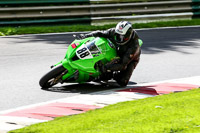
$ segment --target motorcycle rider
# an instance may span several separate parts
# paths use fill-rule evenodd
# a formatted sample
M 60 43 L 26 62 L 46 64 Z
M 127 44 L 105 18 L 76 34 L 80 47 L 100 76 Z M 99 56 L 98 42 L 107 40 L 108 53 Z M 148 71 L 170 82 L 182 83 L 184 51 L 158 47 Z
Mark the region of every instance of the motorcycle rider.
M 79 37 L 83 39 L 83 38 L 90 37 L 102 37 L 107 38 L 116 46 L 117 54 L 120 58 L 110 62 L 104 66 L 106 67 L 104 68 L 105 72 L 113 71 L 117 72 L 114 74 L 114 78 L 119 85 L 121 86 L 125 86 L 127 85 L 129 81 L 133 71 L 136 67 L 138 63 L 140 58 L 141 50 L 139 44 L 139 37 L 136 31 L 132 28 L 132 24 L 130 22 L 126 21 L 122 21 L 118 23 L 115 28 L 111 28 L 107 30 L 103 31 L 96 31 L 86 34 L 80 34 Z

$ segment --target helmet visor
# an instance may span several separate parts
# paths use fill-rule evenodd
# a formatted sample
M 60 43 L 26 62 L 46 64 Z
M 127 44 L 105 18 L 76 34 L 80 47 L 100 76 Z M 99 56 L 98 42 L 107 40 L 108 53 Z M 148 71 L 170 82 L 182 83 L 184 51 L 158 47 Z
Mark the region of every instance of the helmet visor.
M 119 43 L 123 43 L 129 40 L 130 39 L 132 34 L 132 30 L 130 28 L 125 35 L 123 35 L 116 33 L 116 41 Z
M 116 34 L 116 41 L 119 43 L 123 43 L 124 41 L 125 36 L 124 35 Z

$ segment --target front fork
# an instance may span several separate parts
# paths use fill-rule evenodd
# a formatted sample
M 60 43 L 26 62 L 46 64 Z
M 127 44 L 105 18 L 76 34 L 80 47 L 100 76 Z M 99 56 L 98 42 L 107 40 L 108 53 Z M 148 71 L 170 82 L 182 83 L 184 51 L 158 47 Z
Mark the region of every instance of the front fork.
M 54 79 L 53 84 L 62 83 L 64 81 L 62 80 L 61 80 L 64 75 L 69 71 L 67 70 L 66 70 L 63 72 L 58 76 Z
M 71 77 L 76 71 L 77 70 L 73 69 L 69 63 L 70 62 L 66 59 L 64 59 L 62 60 L 56 64 L 51 66 L 51 68 L 52 68 L 61 64 L 63 65 L 63 67 L 67 70 L 63 72 L 59 77 L 61 80 L 62 78 L 62 81 L 66 80 L 66 79 Z

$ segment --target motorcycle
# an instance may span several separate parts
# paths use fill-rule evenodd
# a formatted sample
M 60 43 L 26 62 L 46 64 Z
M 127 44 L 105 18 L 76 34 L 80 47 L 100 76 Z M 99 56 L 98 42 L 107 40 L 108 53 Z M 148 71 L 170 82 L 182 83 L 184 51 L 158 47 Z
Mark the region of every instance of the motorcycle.
M 93 81 L 97 81 L 101 80 L 101 76 L 103 72 L 102 67 L 109 62 L 118 58 L 117 56 L 116 49 L 115 45 L 108 39 L 100 37 L 94 38 L 96 37 L 88 37 L 90 38 L 80 39 L 76 39 L 69 45 L 65 56 L 64 59 L 59 62 L 51 67 L 52 69 L 47 73 L 40 79 L 39 84 L 42 88 L 49 88 L 59 83 L 83 83 Z M 141 46 L 142 44 L 142 40 L 139 40 L 140 44 Z

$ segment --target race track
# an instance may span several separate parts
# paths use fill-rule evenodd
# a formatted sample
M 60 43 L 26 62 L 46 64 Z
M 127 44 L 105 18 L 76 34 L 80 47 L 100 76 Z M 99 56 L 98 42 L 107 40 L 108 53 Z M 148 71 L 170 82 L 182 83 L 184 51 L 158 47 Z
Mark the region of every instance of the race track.
M 75 95 L 79 95 L 83 93 L 89 93 L 114 88 L 102 85 L 82 84 L 84 85 L 69 85 L 65 84 L 56 86 L 49 91 L 41 90 L 38 82 L 42 75 L 46 73 L 51 65 L 60 61 L 65 55 L 68 44 L 73 40 L 72 33 L 63 33 L 61 34 L 31 35 L 0 37 L 0 107 L 0 111 L 14 108 L 55 99 L 70 97 Z M 164 80 L 194 76 L 199 76 L 200 74 L 199 68 L 200 64 L 200 27 L 188 27 L 186 28 L 174 28 L 160 29 L 138 30 L 138 33 L 143 41 L 141 60 L 137 68 L 131 78 L 130 84 L 141 83 L 145 83 Z

